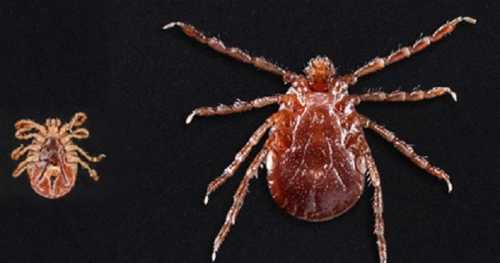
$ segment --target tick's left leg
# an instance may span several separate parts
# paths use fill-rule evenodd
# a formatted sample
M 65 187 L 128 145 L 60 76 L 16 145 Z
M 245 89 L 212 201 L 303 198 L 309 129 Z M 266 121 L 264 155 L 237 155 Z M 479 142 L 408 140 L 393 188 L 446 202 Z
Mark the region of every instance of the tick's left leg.
M 91 156 L 85 151 L 78 146 L 76 145 L 69 145 L 65 147 L 65 149 L 67 152 L 72 151 L 74 151 L 78 153 L 86 159 L 91 162 L 93 162 L 95 163 L 100 161 L 106 157 L 106 155 L 102 154 L 101 154 L 98 156 Z
M 375 102 L 409 102 L 425 100 L 430 99 L 448 94 L 452 97 L 454 101 L 457 101 L 457 94 L 447 87 L 436 87 L 429 90 L 416 90 L 411 92 L 397 91 L 392 92 L 388 93 L 382 92 L 371 92 L 363 94 L 357 95 L 351 95 L 358 98 L 360 102 L 368 101 Z
M 277 95 L 275 96 L 271 96 L 259 98 L 255 99 L 251 101 L 237 101 L 231 105 L 225 105 L 221 104 L 217 106 L 213 107 L 200 107 L 193 110 L 186 120 L 186 124 L 189 124 L 195 116 L 206 116 L 221 115 L 225 115 L 242 112 L 249 111 L 256 108 L 261 108 L 270 105 L 279 103 L 283 95 Z
M 268 152 L 267 148 L 263 148 L 258 154 L 255 158 L 250 165 L 233 198 L 233 203 L 226 216 L 225 221 L 218 234 L 214 242 L 213 246 L 212 261 L 214 261 L 216 257 L 216 254 L 226 237 L 230 230 L 231 226 L 235 224 L 237 216 L 243 204 L 245 198 L 248 192 L 248 188 L 250 183 L 250 180 L 257 177 L 258 169 L 260 165 L 264 160 Z
M 79 158 L 80 157 L 74 156 L 70 156 L 67 158 L 67 162 L 72 163 L 76 163 L 88 171 L 89 175 L 94 181 L 98 181 L 99 179 L 99 177 L 96 171 L 89 166 L 89 164 Z
M 452 191 L 453 187 L 450 181 L 449 176 L 445 171 L 439 168 L 432 165 L 423 157 L 417 154 L 412 147 L 402 140 L 395 136 L 396 135 L 382 126 L 372 121 L 365 116 L 359 115 L 365 128 L 368 128 L 374 131 L 387 141 L 393 144 L 396 149 L 411 160 L 416 165 L 430 174 L 440 179 L 444 180 L 447 184 L 448 188 L 448 193 Z

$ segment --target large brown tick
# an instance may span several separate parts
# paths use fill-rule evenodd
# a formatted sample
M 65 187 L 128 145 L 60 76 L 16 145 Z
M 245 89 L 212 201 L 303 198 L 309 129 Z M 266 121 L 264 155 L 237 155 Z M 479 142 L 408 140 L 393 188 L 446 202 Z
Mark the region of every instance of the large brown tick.
M 238 101 L 231 105 L 221 105 L 214 107 L 202 107 L 195 109 L 188 117 L 185 123 L 190 123 L 194 116 L 222 115 L 247 111 L 277 103 L 281 107 L 259 127 L 221 175 L 208 185 L 205 201 L 207 204 L 209 195 L 231 177 L 248 156 L 251 150 L 269 129 L 269 137 L 249 167 L 234 196 L 234 202 L 229 210 L 225 221 L 213 244 L 212 260 L 215 260 L 216 254 L 236 219 L 248 190 L 250 180 L 256 178 L 259 165 L 265 161 L 268 172 L 267 178 L 269 189 L 276 203 L 293 217 L 312 222 L 317 222 L 330 220 L 348 211 L 359 199 L 364 189 L 365 175 L 374 188 L 373 207 L 375 221 L 374 232 L 377 240 L 379 259 L 381 263 L 387 262 L 387 251 L 384 231 L 382 191 L 379 173 L 362 129 L 369 128 L 392 144 L 395 148 L 423 170 L 447 183 L 448 191 L 452 192 L 452 185 L 446 172 L 432 165 L 423 157 L 417 154 L 411 146 L 398 138 L 390 131 L 366 117 L 356 112 L 355 106 L 365 101 L 380 102 L 392 102 L 419 101 L 449 94 L 456 100 L 456 95 L 449 87 L 436 87 L 429 90 L 417 90 L 410 92 L 397 91 L 389 93 L 381 92 L 371 92 L 359 95 L 349 94 L 348 88 L 356 83 L 358 79 L 382 69 L 389 65 L 412 56 L 451 33 L 460 22 L 476 23 L 475 19 L 468 17 L 457 17 L 438 28 L 432 35 L 423 37 L 410 46 L 403 47 L 385 57 L 377 57 L 351 74 L 339 76 L 329 58 L 319 56 L 310 60 L 302 75 L 284 69 L 261 57 L 253 57 L 236 47 L 226 47 L 222 41 L 214 37 L 208 37 L 191 25 L 180 22 L 172 22 L 163 27 L 168 29 L 178 25 L 186 35 L 220 52 L 244 63 L 252 64 L 259 69 L 281 76 L 285 84 L 291 85 L 286 93 L 257 99 L 248 102 Z
M 36 193 L 46 198 L 51 199 L 59 198 L 69 193 L 75 184 L 79 165 L 88 170 L 90 177 L 96 181 L 99 179 L 96 171 L 90 168 L 90 166 L 78 156 L 80 155 L 91 162 L 98 162 L 106 156 L 102 154 L 96 157 L 92 157 L 79 147 L 72 142 L 73 139 L 85 139 L 89 137 L 89 131 L 84 128 L 77 128 L 83 125 L 87 117 L 84 113 L 76 113 L 69 123 L 63 124 L 60 119 L 47 119 L 44 126 L 31 120 L 24 119 L 17 121 L 15 125 L 16 131 L 15 135 L 18 140 L 32 140 L 31 144 L 27 146 L 21 145 L 11 153 L 11 159 L 17 160 L 27 153 L 27 158 L 19 164 L 13 173 L 13 177 L 18 177 L 26 170 L 30 180 L 31 186 Z

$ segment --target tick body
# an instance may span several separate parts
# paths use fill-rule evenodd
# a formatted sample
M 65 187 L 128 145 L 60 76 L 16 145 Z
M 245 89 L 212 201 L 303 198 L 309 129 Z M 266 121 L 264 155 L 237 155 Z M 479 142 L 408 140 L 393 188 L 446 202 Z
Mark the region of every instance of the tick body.
M 69 123 L 64 124 L 58 119 L 47 119 L 45 125 L 39 124 L 31 120 L 20 120 L 15 124 L 16 130 L 16 138 L 23 140 L 32 140 L 31 144 L 27 146 L 21 145 L 12 152 L 11 157 L 14 161 L 19 159 L 26 154 L 27 158 L 21 162 L 13 173 L 13 177 L 18 177 L 25 171 L 27 171 L 32 189 L 41 196 L 50 199 L 56 199 L 64 196 L 69 193 L 75 184 L 79 165 L 88 170 L 91 177 L 97 181 L 99 178 L 96 171 L 90 168 L 87 162 L 83 161 L 80 157 L 81 156 L 91 162 L 98 162 L 106 156 L 102 154 L 96 157 L 92 157 L 79 147 L 73 143 L 73 139 L 85 139 L 89 137 L 89 131 L 84 128 L 77 128 L 84 123 L 87 118 L 84 113 L 76 113 Z
M 456 95 L 449 87 L 437 87 L 426 90 L 417 90 L 410 92 L 396 91 L 388 93 L 382 92 L 371 92 L 363 94 L 349 94 L 348 90 L 361 78 L 384 68 L 389 65 L 412 56 L 451 33 L 461 21 L 475 24 L 476 20 L 469 17 L 458 17 L 441 26 L 431 35 L 423 37 L 410 46 L 403 47 L 385 57 L 378 57 L 351 73 L 339 76 L 330 58 L 318 56 L 310 60 L 303 73 L 299 74 L 282 68 L 261 57 L 253 57 L 236 47 L 226 47 L 222 41 L 214 37 L 208 37 L 191 25 L 180 22 L 173 22 L 166 25 L 164 30 L 177 26 L 187 35 L 219 52 L 268 72 L 278 75 L 289 87 L 288 91 L 284 94 L 260 98 L 250 101 L 238 101 L 231 105 L 221 105 L 214 107 L 201 107 L 194 110 L 185 121 L 189 124 L 195 116 L 223 115 L 251 110 L 275 104 L 279 104 L 279 110 L 268 118 L 254 133 L 248 141 L 237 154 L 234 160 L 219 177 L 215 178 L 208 186 L 204 202 L 207 204 L 210 194 L 218 188 L 228 179 L 232 177 L 255 145 L 268 133 L 268 137 L 263 147 L 251 163 L 236 192 L 225 221 L 214 242 L 212 258 L 215 261 L 216 254 L 229 232 L 243 204 L 251 180 L 257 177 L 258 166 L 265 163 L 268 174 L 267 179 L 270 192 L 275 202 L 289 214 L 300 219 L 313 222 L 327 221 L 347 212 L 359 199 L 364 190 L 366 178 L 374 190 L 373 194 L 374 232 L 377 241 L 379 262 L 383 263 L 387 262 L 387 248 L 384 233 L 382 187 L 379 173 L 364 134 L 364 129 L 370 129 L 393 145 L 399 152 L 407 157 L 416 165 L 431 175 L 446 182 L 449 193 L 453 190 L 448 174 L 441 169 L 432 165 L 423 157 L 417 154 L 411 146 L 397 137 L 390 131 L 366 117 L 356 112 L 355 106 L 365 101 L 378 102 L 400 102 L 425 100 L 448 94 L 456 101 Z

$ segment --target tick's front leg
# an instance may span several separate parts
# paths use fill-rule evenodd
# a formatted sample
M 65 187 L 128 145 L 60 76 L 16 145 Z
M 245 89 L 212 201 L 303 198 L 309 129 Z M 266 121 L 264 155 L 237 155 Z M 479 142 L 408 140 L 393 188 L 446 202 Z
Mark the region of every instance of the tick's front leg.
M 436 87 L 429 90 L 416 90 L 411 92 L 397 91 L 392 92 L 388 93 L 384 92 L 371 92 L 359 95 L 351 95 L 357 97 L 359 102 L 369 101 L 374 102 L 401 102 L 418 101 L 430 99 L 434 98 L 448 94 L 452 97 L 454 101 L 457 101 L 457 94 L 447 87 Z
M 384 68 L 389 65 L 410 57 L 414 54 L 423 50 L 433 43 L 437 42 L 455 30 L 457 24 L 464 22 L 475 24 L 476 20 L 470 17 L 457 17 L 438 28 L 432 35 L 424 37 L 418 40 L 411 46 L 406 46 L 397 50 L 386 57 L 381 58 L 379 57 L 372 59 L 370 62 L 358 69 L 353 73 L 347 76 L 348 79 L 351 85 L 355 84 L 358 78 L 371 74 Z
M 171 22 L 163 27 L 164 30 L 172 28 L 176 26 L 180 27 L 187 36 L 192 38 L 203 44 L 207 45 L 216 51 L 226 55 L 246 64 L 251 64 L 260 69 L 283 77 L 287 74 L 290 74 L 290 72 L 270 62 L 264 57 L 253 57 L 239 48 L 235 47 L 226 47 L 224 43 L 221 40 L 214 37 L 208 37 L 202 32 L 193 26 L 182 22 Z
M 186 124 L 189 124 L 195 116 L 206 116 L 221 115 L 225 115 L 253 110 L 253 109 L 260 108 L 274 104 L 279 103 L 283 95 L 274 95 L 276 96 L 271 96 L 255 99 L 251 101 L 237 101 L 231 105 L 223 105 L 223 104 L 213 107 L 203 107 L 197 108 L 191 112 L 191 113 L 186 119 Z
M 412 147 L 402 140 L 395 136 L 396 135 L 382 126 L 372 121 L 365 116 L 359 115 L 362 122 L 365 128 L 369 128 L 378 134 L 387 141 L 393 144 L 394 147 L 401 153 L 411 160 L 415 164 L 419 167 L 424 170 L 428 173 L 440 179 L 444 180 L 447 184 L 448 188 L 448 192 L 451 192 L 453 188 L 449 175 L 443 170 L 430 164 L 425 158 L 417 154 Z

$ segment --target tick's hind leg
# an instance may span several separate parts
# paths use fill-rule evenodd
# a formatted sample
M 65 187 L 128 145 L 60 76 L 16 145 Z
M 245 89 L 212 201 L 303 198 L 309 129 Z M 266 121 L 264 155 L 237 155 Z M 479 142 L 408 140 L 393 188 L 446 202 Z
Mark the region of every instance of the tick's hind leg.
M 380 263 L 387 263 L 387 248 L 384 230 L 383 207 L 382 189 L 380 177 L 377 166 L 367 145 L 366 146 L 366 152 L 365 156 L 367 164 L 370 182 L 374 189 L 373 196 L 372 205 L 374 216 L 374 233 L 377 239 L 377 243 L 379 258 Z
M 434 98 L 448 94 L 452 97 L 454 101 L 457 101 L 457 94 L 447 87 L 436 87 L 429 90 L 415 90 L 411 92 L 397 91 L 388 93 L 382 92 L 371 92 L 363 94 L 357 95 L 352 95 L 358 97 L 360 102 L 368 101 L 375 102 L 409 102 L 425 100 Z
M 206 195 L 204 199 L 204 203 L 207 204 L 209 199 L 209 195 L 217 189 L 226 182 L 226 180 L 233 176 L 242 163 L 243 163 L 248 156 L 254 146 L 257 145 L 266 132 L 273 124 L 271 118 L 270 118 L 257 129 L 240 151 L 236 154 L 235 158 L 231 164 L 226 168 L 222 174 L 211 182 L 208 184 Z
M 475 24 L 476 20 L 470 17 L 458 17 L 450 21 L 449 21 L 437 29 L 432 35 L 424 37 L 418 40 L 411 46 L 407 46 L 399 49 L 388 56 L 381 58 L 379 57 L 375 58 L 368 63 L 362 67 L 358 69 L 352 74 L 348 76 L 350 80 L 350 84 L 354 84 L 358 78 L 371 74 L 377 71 L 382 69 L 388 65 L 392 64 L 404 59 L 408 58 L 414 54 L 421 51 L 429 46 L 433 43 L 437 42 L 455 30 L 457 24 L 461 22 L 465 22 Z
M 248 188 L 250 183 L 250 180 L 257 177 L 258 169 L 260 165 L 264 160 L 268 152 L 267 148 L 263 148 L 258 154 L 255 158 L 250 165 L 233 198 L 233 203 L 226 216 L 225 221 L 218 234 L 214 242 L 213 246 L 212 261 L 214 261 L 216 257 L 216 254 L 226 237 L 230 230 L 231 226 L 235 224 L 237 216 L 243 204 L 245 198 L 248 192 Z
M 99 179 L 98 173 L 93 169 L 90 167 L 88 163 L 82 160 L 79 157 L 75 156 L 68 156 L 67 158 L 67 162 L 72 163 L 76 163 L 80 165 L 83 168 L 88 171 L 89 175 L 94 181 L 98 181 Z
M 239 100 L 231 105 L 223 105 L 223 104 L 213 107 L 203 107 L 197 108 L 188 116 L 186 120 L 186 124 L 189 124 L 195 116 L 206 116 L 221 115 L 225 115 L 247 111 L 257 108 L 261 108 L 270 105 L 279 103 L 283 95 L 277 95 L 275 96 L 271 96 L 259 98 L 248 102 Z
M 171 22 L 163 27 L 163 29 L 168 29 L 172 28 L 176 26 L 180 27 L 185 34 L 190 37 L 193 38 L 199 42 L 207 45 L 216 51 L 226 55 L 246 64 L 251 64 L 258 68 L 280 76 L 285 76 L 285 74 L 289 74 L 289 72 L 274 64 L 270 62 L 266 59 L 262 57 L 253 57 L 247 53 L 236 47 L 226 47 L 224 43 L 220 40 L 214 37 L 209 37 L 205 36 L 203 32 L 200 31 L 193 26 L 182 22 Z
M 417 154 L 412 147 L 402 140 L 395 136 L 396 135 L 382 126 L 372 121 L 366 117 L 359 115 L 362 121 L 365 128 L 369 128 L 378 134 L 387 141 L 393 144 L 396 149 L 411 160 L 416 165 L 430 174 L 440 179 L 444 180 L 447 184 L 448 188 L 448 193 L 452 191 L 453 187 L 448 174 L 443 170 L 430 164 L 425 158 Z

